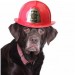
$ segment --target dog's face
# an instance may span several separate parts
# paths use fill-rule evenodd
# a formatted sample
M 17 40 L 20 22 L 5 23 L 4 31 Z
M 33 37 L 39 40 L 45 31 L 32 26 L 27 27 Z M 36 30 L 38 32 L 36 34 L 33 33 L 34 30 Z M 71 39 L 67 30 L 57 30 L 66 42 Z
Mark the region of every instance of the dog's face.
M 40 28 L 31 28 L 22 26 L 16 23 L 14 24 L 12 24 L 9 28 L 9 29 L 11 33 L 14 37 L 17 42 L 21 48 L 23 52 L 23 53 L 27 60 L 33 59 L 37 58 L 36 57 L 41 51 L 43 47 L 46 42 L 49 44 L 51 40 L 52 41 L 54 39 L 57 33 L 56 29 L 52 28 L 54 27 Z
M 35 54 L 33 55 L 37 55 L 40 51 L 41 44 L 42 40 L 42 36 L 45 35 L 45 29 L 32 29 L 24 27 L 24 30 L 23 31 L 26 35 L 27 40 L 26 43 L 26 47 L 25 48 L 26 54 L 30 54 L 32 52 Z M 24 38 L 24 40 L 25 40 L 25 39 Z

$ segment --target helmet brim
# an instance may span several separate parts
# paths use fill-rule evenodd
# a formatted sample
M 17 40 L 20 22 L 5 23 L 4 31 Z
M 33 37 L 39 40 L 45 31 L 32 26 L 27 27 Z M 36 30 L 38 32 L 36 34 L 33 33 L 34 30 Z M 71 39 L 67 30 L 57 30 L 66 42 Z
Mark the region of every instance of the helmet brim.
M 55 24 L 55 21 L 51 21 L 51 22 L 45 24 L 35 23 L 31 23 L 25 22 L 25 23 L 19 19 L 17 18 L 15 18 L 14 21 L 19 24 L 23 26 L 34 28 L 42 28 L 51 26 Z

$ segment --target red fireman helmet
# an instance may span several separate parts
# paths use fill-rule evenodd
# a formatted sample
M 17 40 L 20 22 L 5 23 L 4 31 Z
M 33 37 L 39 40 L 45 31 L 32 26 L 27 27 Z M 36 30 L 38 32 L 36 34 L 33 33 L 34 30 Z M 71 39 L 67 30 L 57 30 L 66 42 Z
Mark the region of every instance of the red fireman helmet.
M 28 3 L 24 4 L 19 13 L 19 17 L 17 18 L 15 18 L 15 22 L 21 25 L 28 27 L 37 28 L 48 27 L 55 23 L 54 21 L 51 21 L 51 13 L 48 7 L 46 7 L 48 6 L 43 3 L 39 1 L 29 1 L 31 2 L 26 2 Z

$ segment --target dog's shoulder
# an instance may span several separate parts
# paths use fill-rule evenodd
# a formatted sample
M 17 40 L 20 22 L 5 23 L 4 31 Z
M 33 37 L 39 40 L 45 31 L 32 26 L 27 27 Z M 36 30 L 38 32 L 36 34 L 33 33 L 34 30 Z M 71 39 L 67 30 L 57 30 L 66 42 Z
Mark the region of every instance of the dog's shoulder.
M 12 41 L 3 47 L 1 49 L 1 58 L 7 57 L 8 54 L 15 42 L 15 40 Z

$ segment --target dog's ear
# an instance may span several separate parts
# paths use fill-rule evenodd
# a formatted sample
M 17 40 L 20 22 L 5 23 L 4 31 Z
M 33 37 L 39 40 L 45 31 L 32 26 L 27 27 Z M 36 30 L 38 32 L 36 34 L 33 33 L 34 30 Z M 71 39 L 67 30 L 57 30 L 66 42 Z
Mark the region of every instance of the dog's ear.
M 19 30 L 19 25 L 16 23 L 12 24 L 9 26 L 9 28 L 10 32 L 17 42 L 17 40 L 18 40 L 20 35 Z
M 49 45 L 50 42 L 56 37 L 57 33 L 58 33 L 56 29 L 55 29 L 51 26 L 47 28 L 47 44 Z

